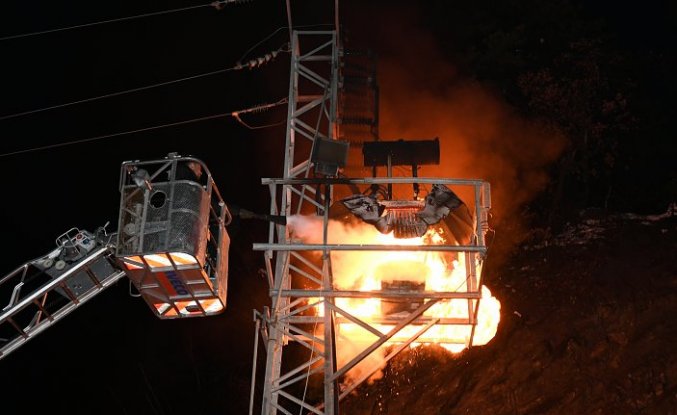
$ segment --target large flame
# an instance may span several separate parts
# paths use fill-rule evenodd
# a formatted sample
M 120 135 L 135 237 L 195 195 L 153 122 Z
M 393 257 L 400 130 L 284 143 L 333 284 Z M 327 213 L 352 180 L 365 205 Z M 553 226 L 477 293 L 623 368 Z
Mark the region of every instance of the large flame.
M 333 282 L 336 289 L 369 291 L 386 289 L 403 284 L 408 290 L 415 286 L 417 290 L 467 292 L 467 272 L 466 255 L 461 252 L 457 255 L 447 252 L 413 251 L 332 251 Z M 470 324 L 457 324 L 466 320 L 474 313 L 477 300 L 454 299 L 440 301 L 428 309 L 422 316 L 423 323 L 439 318 L 441 323 L 433 326 L 417 339 L 415 344 L 438 344 L 453 352 L 458 352 L 469 346 L 472 329 Z M 426 245 L 448 243 L 440 228 L 431 227 L 422 238 L 396 239 L 392 234 L 382 235 L 372 226 L 364 223 L 348 224 L 333 220 L 329 222 L 328 243 L 400 245 Z M 382 333 L 387 334 L 408 311 L 417 305 L 374 298 L 363 299 L 336 298 L 335 305 L 368 323 Z M 484 345 L 494 337 L 500 318 L 500 303 L 486 287 L 482 285 L 477 321 L 471 345 Z M 339 316 L 336 331 L 340 361 L 348 360 L 365 346 L 376 340 L 376 336 L 358 325 Z M 322 234 L 321 220 L 313 218 L 296 216 L 290 222 L 293 237 L 318 243 Z M 400 331 L 385 346 L 404 342 L 422 328 L 423 324 L 413 324 Z M 477 275 L 481 274 L 481 262 L 472 254 L 467 257 L 475 262 Z M 322 315 L 323 307 L 317 306 L 317 312 Z M 397 307 L 407 309 L 399 312 Z

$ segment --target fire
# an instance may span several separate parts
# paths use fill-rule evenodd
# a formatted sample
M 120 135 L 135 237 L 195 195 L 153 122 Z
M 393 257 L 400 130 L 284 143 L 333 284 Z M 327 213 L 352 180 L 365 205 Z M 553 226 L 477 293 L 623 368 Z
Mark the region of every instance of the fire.
M 474 254 L 417 251 L 332 251 L 333 282 L 336 289 L 368 291 L 386 290 L 447 291 L 462 292 L 467 291 L 467 275 L 466 258 L 475 262 L 477 276 L 481 271 L 481 264 Z M 469 316 L 473 315 L 477 300 L 455 299 L 441 300 L 426 311 L 418 323 L 405 327 L 385 345 L 405 342 L 431 320 L 440 319 L 438 323 L 428 329 L 414 344 L 438 344 L 453 352 L 458 352 L 466 348 L 470 341 L 472 326 L 467 324 Z M 396 299 L 363 298 L 336 298 L 335 305 L 368 323 L 385 335 L 410 311 L 421 305 Z M 328 243 L 402 245 L 426 245 L 447 243 L 440 228 L 431 227 L 422 238 L 396 239 L 392 234 L 382 235 L 373 226 L 362 223 L 349 225 L 336 221 L 329 221 Z M 472 345 L 484 345 L 494 337 L 500 317 L 500 303 L 486 287 L 482 286 L 476 326 L 472 341 Z M 336 333 L 340 350 L 350 346 L 367 344 L 376 340 L 376 336 L 354 323 L 350 322 L 339 315 Z M 305 217 L 296 217 L 290 222 L 293 237 L 318 243 L 322 234 L 321 220 Z M 322 306 L 317 306 L 318 313 L 322 313 Z

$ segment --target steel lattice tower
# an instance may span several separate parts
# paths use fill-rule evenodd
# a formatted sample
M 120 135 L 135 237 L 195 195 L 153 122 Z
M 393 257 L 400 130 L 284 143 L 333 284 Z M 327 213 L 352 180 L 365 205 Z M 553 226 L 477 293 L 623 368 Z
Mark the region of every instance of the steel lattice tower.
M 472 345 L 481 296 L 481 264 L 486 252 L 485 237 L 490 199 L 488 183 L 480 180 L 427 178 L 422 177 L 338 178 L 336 172 L 324 165 L 327 154 L 339 148 L 337 97 L 341 78 L 340 51 L 336 31 L 294 31 L 292 36 L 291 74 L 283 176 L 277 179 L 262 179 L 263 184 L 269 187 L 271 199 L 270 214 L 290 217 L 296 214 L 314 215 L 323 225 L 321 243 L 303 243 L 292 238 L 286 226 L 270 223 L 268 243 L 254 244 L 254 249 L 264 252 L 271 304 L 261 312 L 255 312 L 256 330 L 254 360 L 256 364 L 259 334 L 265 347 L 266 361 L 262 405 L 262 415 L 302 413 L 334 415 L 339 414 L 338 403 L 374 372 L 370 370 L 340 389 L 339 382 L 345 374 L 396 336 L 401 336 L 380 363 L 386 363 L 435 325 L 463 325 L 468 327 L 469 337 L 462 343 L 467 346 Z M 339 186 L 364 187 L 413 183 L 428 185 L 438 184 L 472 187 L 474 196 L 473 214 L 475 218 L 472 240 L 467 244 L 409 245 L 371 245 L 337 244 L 328 242 L 329 213 L 334 187 Z M 382 290 L 365 291 L 336 289 L 333 283 L 331 256 L 332 251 L 403 251 L 448 252 L 465 258 L 465 283 L 463 288 L 451 291 L 395 291 Z M 334 298 L 369 298 L 406 300 L 419 304 L 416 309 L 388 323 L 392 328 L 386 334 L 377 328 L 377 323 L 363 320 L 335 304 Z M 338 322 L 351 322 L 375 336 L 376 340 L 363 348 L 349 361 L 339 366 L 336 360 L 336 330 Z M 453 300 L 467 301 L 467 316 L 451 318 L 423 316 L 433 305 Z M 292 342 L 309 351 L 310 358 L 298 366 L 283 365 L 283 349 Z M 316 395 L 313 403 L 305 402 L 309 377 L 321 378 L 322 396 L 320 403 Z M 413 326 L 413 334 L 403 334 L 402 329 Z M 250 412 L 252 407 L 255 388 L 253 377 Z M 310 257 L 308 252 L 320 252 L 320 256 Z

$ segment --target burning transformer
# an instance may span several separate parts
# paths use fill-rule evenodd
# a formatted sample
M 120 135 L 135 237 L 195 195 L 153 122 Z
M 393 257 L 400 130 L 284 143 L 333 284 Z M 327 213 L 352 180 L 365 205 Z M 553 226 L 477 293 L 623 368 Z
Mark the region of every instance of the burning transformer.
M 386 200 L 380 201 L 373 195 L 354 195 L 342 200 L 343 205 L 352 213 L 364 222 L 375 226 L 382 235 L 392 233 L 395 239 L 423 238 L 429 231 L 429 227 L 434 227 L 437 234 L 449 237 L 458 245 L 464 245 L 468 243 L 472 234 L 473 220 L 468 208 L 454 192 L 443 184 L 433 184 L 431 190 L 423 201 L 392 201 Z M 404 266 L 399 262 L 391 264 L 387 263 L 379 266 L 376 272 L 382 290 L 403 292 L 414 291 L 423 292 L 426 288 L 426 275 L 428 271 L 424 265 L 408 264 Z M 381 300 L 381 313 L 386 316 L 415 310 L 421 305 L 421 301 L 413 301 L 405 299 L 390 298 Z
M 432 245 L 443 242 L 452 245 L 470 245 L 475 235 L 475 218 L 465 203 L 445 184 L 433 183 L 425 198 L 419 198 L 419 184 L 413 183 L 414 198 L 410 200 L 392 200 L 392 185 L 385 188 L 374 186 L 365 194 L 355 194 L 341 199 L 342 204 L 353 216 L 374 227 L 382 236 L 381 241 L 391 238 L 389 243 L 421 244 Z M 423 253 L 403 252 L 399 255 L 388 257 L 393 254 L 377 254 L 372 257 L 375 264 L 369 273 L 374 285 L 383 291 L 391 293 L 392 297 L 382 298 L 379 303 L 379 320 L 392 321 L 399 316 L 405 316 L 422 305 L 423 298 L 410 298 L 406 293 L 421 293 L 434 288 L 443 291 L 450 290 L 441 286 L 446 278 L 432 275 L 440 272 L 440 264 L 429 263 L 433 257 L 441 262 L 446 269 L 440 274 L 448 277 L 459 260 L 465 264 L 466 259 L 462 253 Z M 390 178 L 393 166 L 410 165 L 415 178 L 418 165 L 439 163 L 439 140 L 426 141 L 365 142 L 363 150 L 365 166 L 386 166 Z M 468 278 L 461 278 L 461 284 Z

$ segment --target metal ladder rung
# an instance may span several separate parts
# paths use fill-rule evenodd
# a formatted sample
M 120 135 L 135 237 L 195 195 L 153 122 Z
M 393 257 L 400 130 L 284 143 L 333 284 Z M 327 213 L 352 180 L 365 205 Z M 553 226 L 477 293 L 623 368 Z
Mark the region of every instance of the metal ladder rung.
M 9 304 L 5 307 L 0 315 L 0 360 L 4 357 L 92 298 L 124 276 L 125 272 L 119 269 L 105 257 L 109 253 L 107 248 L 102 248 L 93 253 L 81 263 L 75 265 L 61 275 L 47 281 L 24 297 L 20 298 L 21 289 L 25 287 L 22 281 L 14 287 Z M 82 281 L 84 277 L 91 285 L 80 291 L 69 286 L 69 282 L 77 287 L 80 283 L 73 282 L 78 278 Z M 96 268 L 91 268 L 100 261 L 105 261 L 105 270 L 97 275 Z

